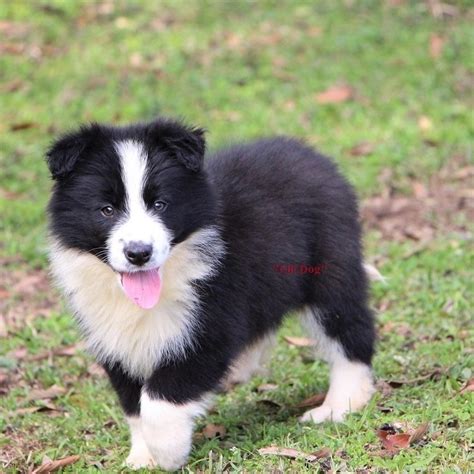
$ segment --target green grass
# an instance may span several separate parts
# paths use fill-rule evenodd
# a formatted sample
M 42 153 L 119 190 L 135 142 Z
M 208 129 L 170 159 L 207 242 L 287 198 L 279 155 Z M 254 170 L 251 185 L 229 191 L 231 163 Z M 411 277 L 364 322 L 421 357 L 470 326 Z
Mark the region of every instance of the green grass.
M 0 216 L 0 259 L 18 258 L 0 274 L 7 280 L 9 271 L 46 267 L 45 210 L 50 184 L 43 153 L 56 134 L 85 121 L 130 122 L 164 114 L 178 116 L 207 128 L 210 148 L 235 140 L 280 133 L 300 136 L 335 158 L 363 198 L 382 192 L 379 174 L 391 168 L 393 189 L 408 193 L 412 179 L 424 183 L 457 156 L 472 165 L 472 95 L 474 35 L 468 1 L 458 2 L 456 16 L 436 19 L 423 1 L 406 1 L 395 7 L 387 1 L 249 2 L 120 1 L 109 11 L 90 2 L 29 2 L 0 0 L 0 18 L 17 26 L 0 40 L 0 45 L 11 45 L 0 58 Z M 198 424 L 198 431 L 208 422 L 226 425 L 227 433 L 223 440 L 197 439 L 186 471 L 270 472 L 277 469 L 312 473 L 320 465 L 258 455 L 257 449 L 273 444 L 312 452 L 327 446 L 334 454 L 319 469 L 394 471 L 468 472 L 473 466 L 468 452 L 472 441 L 473 394 L 459 395 L 459 389 L 472 375 L 472 235 L 459 234 L 447 228 L 418 253 L 414 243 L 382 240 L 377 232 L 368 232 L 365 243 L 368 259 L 380 258 L 387 283 L 373 285 L 373 306 L 389 305 L 378 317 L 380 327 L 389 321 L 408 324 L 412 334 L 381 333 L 374 365 L 378 379 L 412 379 L 441 367 L 441 378 L 398 388 L 386 400 L 377 395 L 367 409 L 338 425 L 308 426 L 296 422 L 301 410 L 291 408 L 300 400 L 327 387 L 327 370 L 321 363 L 307 361 L 306 350 L 290 347 L 281 339 L 271 362 L 271 373 L 218 398 L 216 410 Z M 18 451 L 7 472 L 26 471 L 28 466 L 40 464 L 44 454 L 53 459 L 80 453 L 81 459 L 66 472 L 93 472 L 98 466 L 107 472 L 118 472 L 128 449 L 128 435 L 122 415 L 106 379 L 88 374 L 89 358 L 84 354 L 26 363 L 17 361 L 11 352 L 23 346 L 32 354 L 78 341 L 78 333 L 66 309 L 53 309 L 48 317 L 30 318 L 1 341 L 0 364 L 14 374 L 16 364 L 21 378 L 0 401 L 0 446 Z M 430 421 L 428 441 L 390 458 L 373 454 L 380 446 L 375 430 L 385 423 L 406 422 L 413 426 Z M 33 386 L 48 387 L 55 383 L 69 390 L 54 402 L 65 411 L 56 416 L 40 412 L 23 416 L 13 415 Z M 318 105 L 315 95 L 340 82 L 355 88 L 355 99 L 341 104 Z M 348 150 L 364 140 L 376 145 L 371 156 L 352 157 Z M 442 54 L 435 59 L 428 54 L 431 35 L 445 37 Z M 278 389 L 262 394 L 255 390 L 263 382 L 277 383 Z M 295 322 L 289 320 L 281 335 L 299 334 Z M 268 398 L 280 404 L 273 409 L 257 402 Z M 427 117 L 432 125 L 424 130 L 419 125 L 419 117 Z M 11 125 L 31 123 L 32 127 L 12 132 Z M 12 44 L 23 48 L 21 54 L 12 54 Z M 7 307 L 21 304 L 19 299 L 7 302 Z

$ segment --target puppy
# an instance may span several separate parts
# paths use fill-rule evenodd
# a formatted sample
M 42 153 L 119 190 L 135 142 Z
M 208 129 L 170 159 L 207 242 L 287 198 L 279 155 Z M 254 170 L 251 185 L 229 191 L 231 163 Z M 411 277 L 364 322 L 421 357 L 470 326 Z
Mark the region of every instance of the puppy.
M 194 418 L 204 413 L 215 392 L 225 383 L 245 382 L 257 371 L 285 315 L 296 312 L 318 343 L 319 353 L 330 364 L 330 387 L 323 405 L 304 413 L 301 422 L 339 421 L 368 402 L 374 390 L 370 366 L 375 343 L 373 317 L 367 305 L 367 278 L 362 259 L 357 204 L 354 192 L 331 161 L 295 139 L 281 137 L 265 139 L 224 149 L 205 158 L 204 131 L 161 117 L 153 122 L 120 127 L 93 124 L 59 138 L 46 155 L 54 185 L 48 209 L 49 216 L 51 269 L 56 282 L 67 297 L 89 348 L 108 374 L 125 413 L 131 430 L 131 451 L 125 463 L 133 468 L 157 466 L 171 471 L 185 464 L 190 453 Z

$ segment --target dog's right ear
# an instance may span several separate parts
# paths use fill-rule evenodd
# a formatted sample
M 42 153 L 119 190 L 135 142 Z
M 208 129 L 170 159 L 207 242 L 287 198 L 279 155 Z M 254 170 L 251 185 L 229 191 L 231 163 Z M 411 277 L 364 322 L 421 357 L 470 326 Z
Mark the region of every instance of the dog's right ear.
M 68 133 L 54 143 L 46 154 L 46 159 L 51 175 L 54 180 L 59 180 L 68 176 L 73 170 L 80 157 L 83 153 L 92 139 L 93 132 L 98 126 L 94 124 L 88 127 L 84 127 L 75 132 Z

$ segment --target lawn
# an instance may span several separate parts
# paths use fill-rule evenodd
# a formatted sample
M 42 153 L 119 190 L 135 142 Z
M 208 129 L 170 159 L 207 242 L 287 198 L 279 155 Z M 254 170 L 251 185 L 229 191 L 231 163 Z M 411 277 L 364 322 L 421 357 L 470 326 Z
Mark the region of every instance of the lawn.
M 68 310 L 47 280 L 45 208 L 51 184 L 43 157 L 48 144 L 60 133 L 87 121 L 126 122 L 151 118 L 159 114 L 177 116 L 207 128 L 209 148 L 253 137 L 284 133 L 300 137 L 333 157 L 360 194 L 367 260 L 377 266 L 387 279 L 372 286 L 372 305 L 377 312 L 379 339 L 374 368 L 380 390 L 368 407 L 341 424 L 301 425 L 297 420 L 303 409 L 297 407 L 304 399 L 327 390 L 327 367 L 313 359 L 310 348 L 289 343 L 285 337 L 302 335 L 295 321 L 288 317 L 266 375 L 219 397 L 211 414 L 198 422 L 192 457 L 183 472 L 316 472 L 321 471 L 396 472 L 400 471 L 467 472 L 473 469 L 473 352 L 472 348 L 474 176 L 473 148 L 474 12 L 470 0 L 454 2 L 394 0 L 308 1 L 146 1 L 90 2 L 0 0 L 0 338 L 0 471 L 28 472 L 50 459 L 80 456 L 64 472 L 119 472 L 129 444 L 126 424 L 106 378 L 79 345 L 79 335 Z M 389 450 L 382 443 L 380 432 L 410 433 L 422 425 L 425 432 L 407 448 Z M 292 448 L 319 459 L 260 454 L 259 449 L 271 446 Z M 214 436 L 212 424 L 219 425 L 220 436 Z

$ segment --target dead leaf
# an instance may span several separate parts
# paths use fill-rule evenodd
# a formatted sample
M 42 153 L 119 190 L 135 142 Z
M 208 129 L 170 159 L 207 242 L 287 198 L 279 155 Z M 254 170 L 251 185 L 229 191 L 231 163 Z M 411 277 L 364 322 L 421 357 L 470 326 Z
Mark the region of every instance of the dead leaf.
M 303 459 L 308 462 L 313 462 L 320 459 L 316 454 L 308 454 L 298 450 L 292 448 L 288 448 L 273 446 L 262 448 L 261 447 L 258 451 L 260 455 L 273 455 L 285 457 L 293 459 Z
M 89 375 L 98 377 L 102 377 L 106 375 L 105 370 L 100 365 L 96 363 L 93 363 L 89 365 L 87 371 Z
M 412 184 L 412 188 L 414 196 L 419 199 L 423 199 L 427 197 L 428 195 L 428 191 L 426 187 L 423 183 L 417 181 L 413 181 Z
M 399 388 L 404 385 L 418 385 L 426 381 L 440 378 L 440 376 L 446 373 L 448 369 L 441 369 L 437 368 L 432 371 L 428 373 L 415 378 L 411 379 L 390 380 L 386 381 L 392 388 Z
M 34 470 L 32 474 L 46 474 L 57 470 L 63 467 L 76 463 L 80 459 L 80 455 L 69 456 L 58 460 L 47 461 L 41 465 L 41 466 Z
M 375 145 L 372 143 L 366 142 L 362 142 L 350 148 L 349 152 L 351 156 L 364 156 L 371 155 L 375 149 Z
M 18 122 L 20 123 L 15 123 L 10 125 L 10 131 L 14 132 L 28 129 L 39 126 L 37 125 L 39 124 L 32 122 Z
M 0 86 L 0 91 L 3 92 L 8 93 L 15 92 L 26 87 L 26 84 L 20 79 L 16 78 L 6 83 L 2 83 Z
M 378 392 L 382 395 L 383 398 L 388 397 L 392 394 L 393 390 L 393 386 L 392 388 L 389 383 L 388 383 L 384 380 L 378 380 L 376 383 L 376 388 Z
M 410 436 L 410 445 L 412 445 L 417 442 L 421 440 L 427 432 L 429 428 L 429 424 L 430 423 L 426 422 L 416 428 L 416 429 Z
M 330 87 L 326 90 L 316 95 L 316 101 L 320 104 L 333 104 L 345 102 L 354 98 L 354 92 L 353 88 L 347 85 L 336 85 Z
M 43 403 L 45 404 L 31 407 L 20 408 L 14 411 L 13 414 L 19 416 L 25 415 L 37 412 L 60 412 L 64 411 L 64 410 L 50 403 Z
M 324 401 L 326 396 L 326 392 L 324 393 L 318 393 L 311 396 L 294 406 L 297 408 L 301 408 L 314 407 L 320 406 Z
M 313 346 L 317 345 L 315 340 L 310 338 L 300 337 L 284 336 L 284 340 L 289 344 L 292 346 L 299 347 L 304 347 Z
M 401 433 L 391 434 L 390 431 L 382 430 L 378 430 L 377 433 L 378 436 L 381 441 L 384 448 L 389 451 L 396 451 L 410 447 L 410 435 L 406 433 Z
M 261 384 L 261 385 L 257 387 L 257 392 L 261 392 L 260 393 L 274 390 L 278 388 L 278 385 L 276 384 L 268 383 L 266 384 Z
M 328 448 L 324 447 L 317 451 L 312 453 L 310 453 L 318 458 L 316 459 L 324 459 L 330 457 L 332 454 L 331 450 Z
M 468 380 L 459 393 L 462 394 L 463 394 L 474 391 L 474 378 L 470 378 L 472 379 Z
M 25 347 L 21 347 L 19 348 L 18 348 L 8 354 L 11 358 L 12 357 L 17 360 L 21 360 L 25 359 L 28 353 L 27 348 Z
M 377 431 L 377 435 L 381 441 L 384 449 L 392 454 L 409 447 L 421 440 L 427 432 L 429 427 L 429 423 L 423 423 L 414 430 L 409 430 L 412 431 L 407 433 L 403 432 L 397 432 L 397 428 L 400 429 L 400 424 L 388 425 L 384 425 Z
M 42 360 L 47 359 L 54 356 L 60 356 L 71 357 L 77 354 L 78 345 L 72 345 L 70 346 L 60 347 L 58 348 L 27 357 L 27 361 L 38 361 Z
M 31 28 L 29 24 L 25 23 L 15 22 L 3 20 L 0 20 L 0 33 L 6 38 L 18 38 L 23 37 L 29 32 Z
M 445 39 L 441 36 L 437 34 L 433 33 L 430 38 L 430 44 L 429 48 L 430 52 L 430 56 L 434 59 L 438 59 L 441 55 L 444 47 L 445 41 Z
M 57 385 L 53 385 L 47 389 L 35 389 L 31 391 L 27 398 L 27 401 L 39 400 L 50 399 L 54 399 L 66 393 L 66 389 Z
M 204 436 L 208 439 L 217 438 L 215 437 L 222 438 L 226 435 L 226 429 L 223 425 L 211 424 L 207 424 L 203 430 L 202 432 Z
M 400 322 L 389 321 L 380 328 L 380 332 L 383 334 L 396 334 L 404 337 L 408 337 L 413 334 L 412 330 L 409 324 L 403 322 L 399 323 Z
M 469 179 L 474 176 L 474 166 L 467 166 L 460 169 L 453 173 L 452 177 L 455 179 L 463 180 L 465 179 Z

